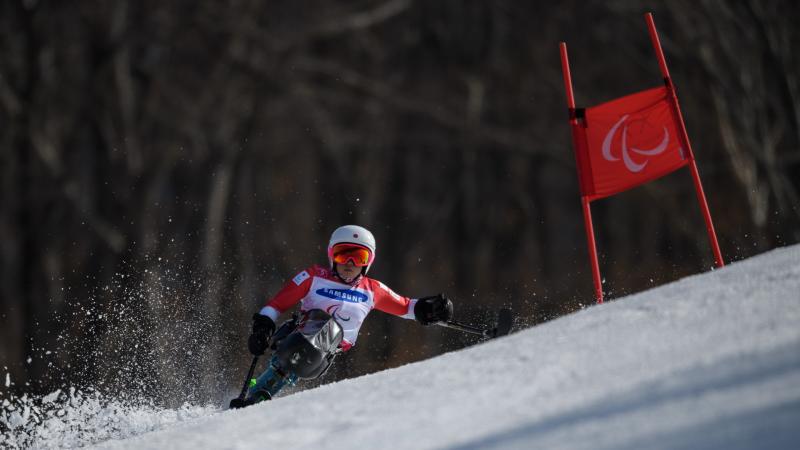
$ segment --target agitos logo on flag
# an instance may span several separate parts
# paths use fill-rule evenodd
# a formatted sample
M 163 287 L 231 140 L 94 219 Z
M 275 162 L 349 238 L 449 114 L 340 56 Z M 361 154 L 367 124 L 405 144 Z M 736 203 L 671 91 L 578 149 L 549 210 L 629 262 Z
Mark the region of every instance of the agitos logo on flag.
M 560 44 L 561 59 L 582 197 L 582 205 L 597 303 L 603 303 L 603 294 L 590 207 L 591 201 L 610 196 L 661 177 L 685 166 L 690 168 L 698 200 L 700 204 L 717 267 L 724 265 L 698 171 L 675 92 L 651 15 L 645 15 L 650 35 L 664 80 L 664 86 L 635 93 L 590 108 L 576 108 L 565 42 Z
M 644 91 L 585 109 L 583 123 L 586 135 L 585 162 L 580 169 L 584 194 L 594 199 L 612 195 L 665 175 L 688 164 L 688 158 L 681 142 L 678 128 L 675 124 L 665 86 Z

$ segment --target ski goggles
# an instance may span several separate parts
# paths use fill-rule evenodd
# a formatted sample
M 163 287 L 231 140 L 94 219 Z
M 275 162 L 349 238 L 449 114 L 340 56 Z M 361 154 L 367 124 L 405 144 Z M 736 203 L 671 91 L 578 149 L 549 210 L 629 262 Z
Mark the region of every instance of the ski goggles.
M 348 261 L 352 261 L 355 266 L 363 267 L 369 265 L 372 259 L 372 254 L 370 250 L 362 246 L 354 244 L 342 243 L 333 246 L 331 250 L 331 258 L 334 263 L 339 264 L 346 264 Z

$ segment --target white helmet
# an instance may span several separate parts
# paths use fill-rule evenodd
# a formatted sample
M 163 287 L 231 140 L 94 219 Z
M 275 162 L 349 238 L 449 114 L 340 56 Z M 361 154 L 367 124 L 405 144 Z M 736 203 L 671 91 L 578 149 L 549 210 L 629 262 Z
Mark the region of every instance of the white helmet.
M 370 259 L 362 274 L 366 274 L 374 261 L 376 250 L 376 242 L 372 233 L 368 230 L 360 226 L 354 225 L 346 225 L 338 228 L 334 231 L 330 239 L 328 247 L 329 266 L 333 267 L 333 247 L 338 244 L 344 243 L 348 243 L 360 245 L 366 248 L 370 251 Z

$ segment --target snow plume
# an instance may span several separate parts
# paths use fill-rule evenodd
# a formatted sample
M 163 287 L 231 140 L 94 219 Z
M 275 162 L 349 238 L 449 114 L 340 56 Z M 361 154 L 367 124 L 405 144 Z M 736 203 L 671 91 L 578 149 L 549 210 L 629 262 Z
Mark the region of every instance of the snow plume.
M 225 356 L 242 347 L 238 326 L 246 321 L 231 323 L 214 277 L 199 276 L 185 271 L 182 266 L 159 260 L 118 271 L 108 285 L 99 286 L 89 297 L 67 296 L 67 307 L 55 320 L 61 327 L 57 337 L 28 358 L 28 362 L 46 367 L 38 389 L 34 383 L 23 385 L 7 375 L 5 389 L 0 388 L 0 447 L 38 448 L 82 446 L 108 439 L 134 435 L 213 410 L 230 397 L 228 384 L 242 376 L 228 372 L 241 366 L 227 362 Z M 48 395 L 31 395 L 34 390 L 52 393 Z
M 3 399 L 0 414 L 0 448 L 73 448 L 112 439 L 123 438 L 162 428 L 178 422 L 209 414 L 215 408 L 186 405 L 173 409 L 164 408 L 143 400 L 110 399 L 92 390 L 82 392 L 71 389 L 67 391 L 57 390 L 47 396 L 39 397 L 22 396 Z
M 22 396 L 3 399 L 0 414 L 0 448 L 70 448 L 88 445 L 106 440 L 123 438 L 163 428 L 175 423 L 210 414 L 215 408 L 211 406 L 193 406 L 186 404 L 174 409 L 162 407 L 141 399 L 111 399 L 93 390 L 83 392 L 72 389 L 65 391 L 57 390 L 46 396 L 40 397 Z

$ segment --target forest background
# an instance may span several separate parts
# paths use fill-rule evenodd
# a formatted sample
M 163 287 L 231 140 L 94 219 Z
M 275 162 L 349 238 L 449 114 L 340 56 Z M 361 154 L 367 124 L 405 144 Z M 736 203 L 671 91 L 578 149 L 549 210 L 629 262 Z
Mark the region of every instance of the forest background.
M 800 110 L 797 1 L 456 1 L 79 1 L 1 0 L 0 9 L 0 355 L 5 391 L 39 393 L 69 386 L 145 396 L 158 402 L 219 401 L 239 384 L 249 361 L 245 343 L 251 315 L 295 273 L 313 263 L 325 264 L 327 238 L 338 225 L 355 222 L 373 230 L 379 245 L 371 275 L 409 297 L 445 292 L 454 301 L 458 320 L 489 326 L 498 307 L 513 307 L 520 327 L 531 326 L 593 304 L 593 293 L 557 43 L 568 42 L 577 103 L 589 106 L 662 83 L 642 14 L 653 11 L 696 155 L 724 257 L 731 261 L 800 241 Z M 609 300 L 712 268 L 713 260 L 689 173 L 685 170 L 593 205 L 605 292 Z M 438 327 L 426 327 L 376 312 L 367 320 L 358 343 L 321 382 L 377 371 L 476 343 L 476 338 Z

